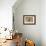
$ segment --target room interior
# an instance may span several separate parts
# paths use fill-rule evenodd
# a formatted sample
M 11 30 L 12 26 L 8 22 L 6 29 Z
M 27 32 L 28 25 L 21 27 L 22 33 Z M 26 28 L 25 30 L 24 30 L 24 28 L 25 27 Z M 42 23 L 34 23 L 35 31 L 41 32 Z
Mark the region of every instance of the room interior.
M 45 22 L 46 16 L 46 5 L 44 4 L 46 4 L 45 0 L 11 0 L 13 1 L 9 0 L 8 1 L 4 0 L 5 1 L 2 0 L 0 2 L 0 46 L 46 46 L 46 35 L 45 37 L 46 33 L 46 27 L 45 29 L 46 25 L 46 20 Z M 2 15 L 2 13 L 3 13 L 3 14 Z

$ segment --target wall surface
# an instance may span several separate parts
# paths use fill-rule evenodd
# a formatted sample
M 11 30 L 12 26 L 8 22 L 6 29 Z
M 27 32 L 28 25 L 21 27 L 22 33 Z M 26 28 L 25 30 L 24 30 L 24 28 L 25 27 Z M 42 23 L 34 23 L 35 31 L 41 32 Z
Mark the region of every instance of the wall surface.
M 13 14 L 14 14 L 14 19 L 15 21 L 14 21 L 14 24 L 15 24 L 15 30 L 18 30 L 18 32 L 22 32 L 23 33 L 23 36 L 24 38 L 30 39 L 35 41 L 36 46 L 41 46 L 41 1 L 40 0 L 23 0 L 22 3 L 21 0 L 20 1 L 18 0 L 19 3 L 17 3 L 13 6 Z M 23 24 L 23 15 L 36 15 L 36 25 L 25 25 Z M 21 3 L 20 2 L 21 2 Z M 17 6 L 16 6 L 17 5 Z
M 18 30 L 18 32 L 22 32 L 24 35 L 25 38 L 27 37 L 28 39 L 33 39 L 36 42 L 36 46 L 46 46 L 46 0 L 23 0 L 23 1 L 21 0 L 20 1 L 18 0 L 19 1 L 14 4 L 14 6 L 13 6 L 13 13 L 14 13 L 14 16 L 15 18 L 14 18 L 15 21 L 14 24 L 15 24 L 15 30 Z M 32 14 L 35 14 L 36 15 L 36 25 L 25 25 L 23 24 L 23 15 L 32 15 Z M 42 45 L 40 45 L 41 43 Z M 22 1 L 22 2 L 21 2 Z
M 46 46 L 46 0 L 42 0 L 41 3 L 41 37 L 42 39 L 41 38 L 42 42 L 42 46 Z
M 15 15 L 15 20 L 16 22 L 15 22 L 15 28 L 16 28 L 16 30 L 18 30 L 19 32 L 23 32 L 25 38 L 27 37 L 28 38 L 29 37 L 29 39 L 32 39 L 37 42 L 36 43 L 37 45 L 40 46 L 40 45 L 38 45 L 40 40 L 41 39 L 42 42 L 42 46 L 46 46 L 46 0 L 41 0 L 41 15 L 39 15 L 40 14 L 40 12 L 37 11 L 40 11 L 40 10 L 37 10 L 40 9 L 40 0 L 30 0 L 28 1 L 28 0 L 27 1 L 26 0 L 25 1 L 24 0 L 21 2 L 21 0 L 17 2 L 16 2 L 16 0 L 0 0 L 0 26 L 6 27 L 11 29 L 12 28 L 12 7 L 14 3 L 15 3 L 16 6 L 15 5 L 13 10 Z M 24 14 L 36 14 L 36 17 L 37 17 L 37 24 L 33 26 L 33 25 L 23 25 L 23 16 Z M 20 5 L 20 2 L 21 2 L 21 5 Z M 35 8 L 35 11 L 34 11 L 34 8 Z M 38 35 L 36 35 L 36 32 Z M 40 35 L 41 35 L 41 38 L 40 38 Z M 31 1 L 30 3 L 29 1 Z M 30 9 L 32 10 L 30 11 Z M 36 9 L 37 6 L 37 9 Z M 41 18 L 41 19 L 38 19 Z M 36 5 L 35 4 L 36 3 Z M 24 5 L 22 6 L 22 5 Z M 29 5 L 27 6 L 27 5 Z M 17 13 L 19 13 L 17 14 Z M 40 20 L 38 21 L 38 20 Z M 27 34 L 29 34 L 27 35 Z M 39 34 L 41 34 L 39 35 Z M 16 2 L 16 3 L 15 2 Z M 34 7 L 34 8 L 33 7 Z M 37 13 L 36 13 L 37 12 Z M 39 26 L 40 25 L 40 26 Z M 26 36 L 26 37 L 25 37 Z M 41 43 L 41 42 L 40 43 Z
M 12 7 L 16 1 L 17 0 L 0 0 L 0 27 L 8 27 L 6 28 L 12 29 Z
M 10 32 L 7 30 L 7 32 L 4 31 L 4 29 L 3 30 L 1 29 L 2 26 L 3 28 L 5 27 L 5 28 L 8 28 L 10 30 L 12 29 L 12 16 L 13 14 L 12 14 L 12 7 L 16 1 L 16 0 L 0 0 L 0 32 L 1 34 L 0 34 L 0 38 L 5 38 L 5 36 L 10 35 Z M 2 32 L 2 33 L 1 32 Z

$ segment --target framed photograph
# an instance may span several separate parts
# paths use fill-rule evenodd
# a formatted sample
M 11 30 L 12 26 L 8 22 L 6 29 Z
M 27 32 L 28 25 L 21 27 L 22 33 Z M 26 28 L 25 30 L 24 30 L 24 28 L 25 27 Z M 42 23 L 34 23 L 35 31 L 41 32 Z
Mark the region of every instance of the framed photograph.
M 36 23 L 36 15 L 24 15 L 23 18 L 23 24 L 26 25 L 35 25 Z

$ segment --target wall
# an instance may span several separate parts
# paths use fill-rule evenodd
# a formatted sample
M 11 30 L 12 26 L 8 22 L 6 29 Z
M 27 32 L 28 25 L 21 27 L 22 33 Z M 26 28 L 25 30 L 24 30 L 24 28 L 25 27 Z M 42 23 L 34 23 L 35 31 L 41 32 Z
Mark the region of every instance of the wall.
M 12 29 L 12 8 L 13 4 L 17 1 L 15 0 L 0 0 L 0 27 L 6 27 L 10 29 Z
M 46 46 L 46 0 L 42 0 L 41 3 L 41 37 L 42 39 L 41 38 L 42 42 L 42 46 Z
M 16 25 L 16 28 L 18 31 L 23 32 L 25 38 L 25 36 L 27 36 L 26 34 L 27 33 L 29 37 L 29 34 L 30 34 L 31 38 L 32 39 L 34 37 L 34 39 L 37 43 L 39 42 L 37 42 L 38 41 L 38 39 L 40 39 L 40 35 L 39 38 L 38 38 L 38 36 L 36 37 L 36 35 L 34 36 L 35 33 L 37 33 L 41 31 L 41 41 L 42 41 L 42 46 L 46 46 L 46 36 L 45 35 L 46 35 L 46 0 L 41 0 L 41 3 L 42 5 L 41 5 L 41 17 L 40 18 L 41 18 L 41 21 L 40 21 L 41 22 L 41 28 L 40 28 L 40 26 L 38 26 L 36 27 L 36 25 L 35 26 L 36 28 L 37 28 L 37 30 L 34 30 L 35 28 L 34 29 L 32 29 L 33 25 L 23 25 L 23 16 L 22 15 L 27 13 L 27 14 L 31 14 L 31 12 L 28 12 L 26 11 L 24 12 L 24 10 L 22 10 L 18 12 L 17 8 L 20 6 L 16 5 L 18 3 L 20 5 L 20 3 L 18 3 L 18 2 L 21 2 L 21 1 L 18 1 L 17 3 L 15 3 L 16 2 L 16 0 L 0 0 L 0 26 L 3 26 L 4 27 L 12 28 L 12 7 L 14 3 L 15 3 L 16 6 L 14 6 L 14 12 L 15 12 L 15 15 L 17 15 L 17 12 L 19 13 L 18 17 L 17 16 L 15 16 L 16 17 L 15 19 L 16 19 L 16 22 L 15 25 Z M 28 7 L 25 6 L 24 8 L 21 5 L 22 8 L 19 9 L 27 9 Z M 24 2 L 23 5 L 26 5 L 24 0 Z M 34 0 L 31 1 L 34 2 Z M 37 15 L 37 16 L 40 16 L 40 15 Z M 17 20 L 19 23 L 17 23 Z M 38 17 L 37 18 L 39 20 Z M 20 19 L 18 20 L 18 18 Z M 38 21 L 37 23 L 39 23 Z M 16 24 L 18 24 L 17 26 Z M 30 10 L 27 10 L 30 11 Z M 38 2 L 36 1 L 36 2 Z M 33 6 L 35 6 L 33 5 Z M 37 12 L 39 14 L 39 13 Z M 21 15 L 19 16 L 19 15 Z M 20 20 L 22 20 L 20 21 Z M 17 27 L 19 27 L 17 28 Z M 27 31 L 27 30 L 29 30 Z M 39 1 L 40 2 L 40 1 Z M 39 4 L 39 3 L 38 3 Z M 37 6 L 36 6 L 37 7 Z M 39 7 L 38 7 L 39 8 Z M 25 12 L 26 12 L 26 13 Z M 34 12 L 35 13 L 35 12 Z M 20 26 L 21 25 L 21 26 Z M 40 28 L 40 29 L 39 29 Z M 39 30 L 38 29 L 39 29 Z M 40 30 L 41 29 L 41 30 Z M 33 32 L 33 33 L 32 33 Z M 37 39 L 38 38 L 38 39 Z
M 41 46 L 41 13 L 40 15 L 41 11 L 41 1 L 39 0 L 23 0 L 22 2 L 20 1 L 22 0 L 19 1 L 17 1 L 22 3 L 15 3 L 15 5 L 13 7 L 14 21 L 15 19 L 14 25 L 15 23 L 15 30 L 18 30 L 18 32 L 22 32 L 23 34 L 24 39 L 25 38 L 34 40 L 36 44 L 36 46 Z M 23 15 L 36 15 L 36 25 L 24 25 L 23 22 Z M 17 6 L 16 7 L 16 5 L 17 5 Z

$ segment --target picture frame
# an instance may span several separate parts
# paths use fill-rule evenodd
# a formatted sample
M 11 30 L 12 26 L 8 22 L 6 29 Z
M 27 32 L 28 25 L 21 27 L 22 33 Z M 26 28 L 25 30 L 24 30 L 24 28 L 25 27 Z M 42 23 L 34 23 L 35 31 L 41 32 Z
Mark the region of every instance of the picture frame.
M 23 18 L 23 24 L 26 25 L 35 25 L 36 23 L 36 15 L 24 15 Z

